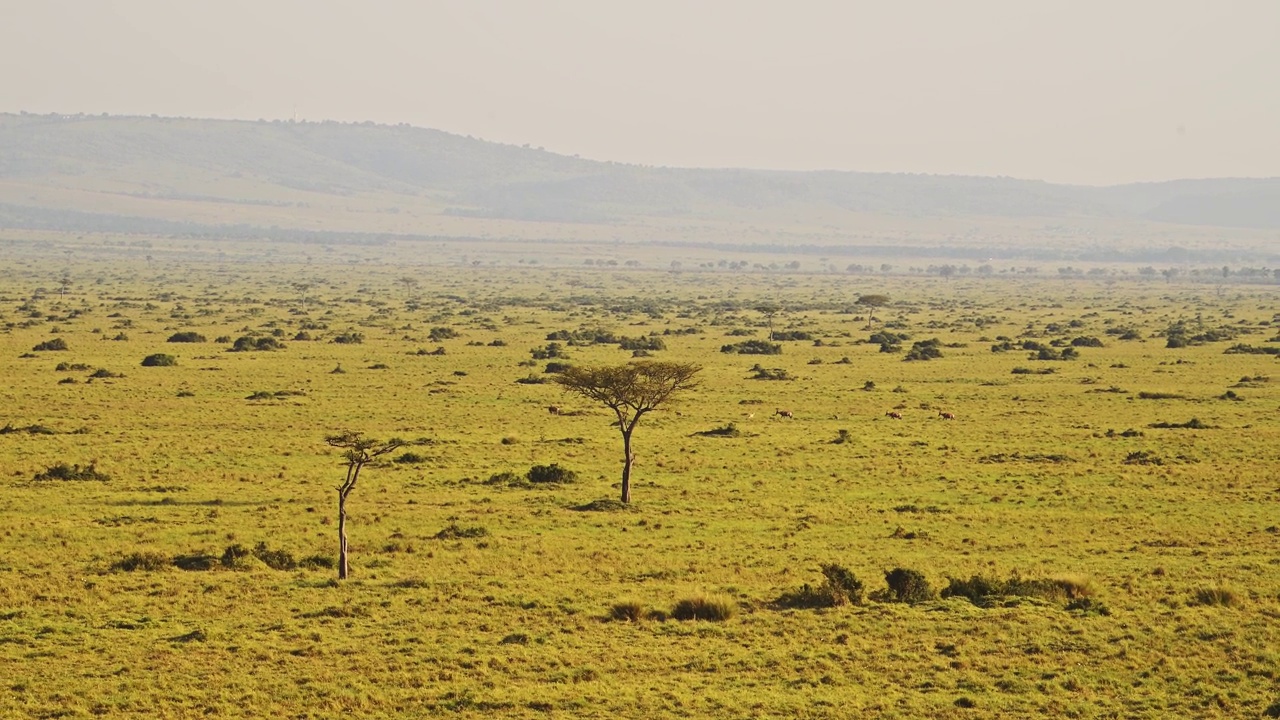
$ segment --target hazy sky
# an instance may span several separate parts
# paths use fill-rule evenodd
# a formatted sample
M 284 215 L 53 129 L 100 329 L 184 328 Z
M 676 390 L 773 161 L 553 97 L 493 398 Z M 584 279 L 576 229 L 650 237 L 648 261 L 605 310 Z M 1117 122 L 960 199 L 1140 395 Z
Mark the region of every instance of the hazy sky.
M 179 115 L 227 118 L 299 118 L 401 122 L 587 157 L 656 165 L 888 171 L 1012 176 L 1091 184 L 1190 177 L 1280 176 L 1280 0 L 631 0 L 0 0 L 0 111 Z

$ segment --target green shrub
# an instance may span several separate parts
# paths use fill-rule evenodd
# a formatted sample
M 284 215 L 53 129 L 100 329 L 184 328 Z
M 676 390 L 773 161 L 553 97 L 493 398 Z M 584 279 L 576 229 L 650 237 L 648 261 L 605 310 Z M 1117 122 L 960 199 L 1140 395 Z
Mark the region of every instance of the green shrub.
M 125 572 L 144 571 L 156 571 L 164 569 L 171 564 L 170 557 L 154 552 L 134 552 L 120 559 L 111 566 L 112 570 Z
M 177 365 L 177 359 L 171 355 L 157 353 L 147 356 L 142 360 L 141 365 L 145 367 L 168 367 Z
M 57 463 L 36 474 L 33 480 L 40 481 L 56 480 L 71 481 L 109 481 L 110 477 L 106 474 L 97 471 L 95 465 L 91 463 L 83 468 L 79 465 L 69 465 L 65 463 Z
M 904 361 L 925 361 L 942 357 L 940 340 L 935 338 L 928 340 L 914 342 L 912 348 L 904 357 Z
M 885 574 L 888 591 L 885 597 L 890 601 L 908 603 L 912 604 L 932 600 L 936 595 L 923 573 L 912 569 L 896 568 Z
M 33 347 L 33 351 L 65 351 L 69 349 L 68 345 L 63 338 L 54 338 L 37 344 Z
M 733 344 L 727 344 L 721 347 L 720 351 L 723 353 L 730 353 L 754 355 L 772 355 L 781 354 L 782 348 L 781 344 L 772 343 L 762 340 L 754 339 Z
M 219 559 L 215 556 L 203 553 L 192 554 L 176 556 L 172 563 L 180 569 L 188 571 L 209 571 L 220 565 Z
M 313 569 L 331 569 L 335 568 L 337 563 L 335 558 L 331 556 L 320 554 L 315 554 L 303 558 L 298 562 L 299 567 Z
M 780 607 L 789 608 L 826 608 L 852 604 L 862 604 L 864 587 L 862 582 L 849 570 L 837 564 L 821 564 L 820 569 L 824 577 L 824 582 L 816 588 L 805 583 L 800 589 L 784 592 L 774 603 Z
M 425 456 L 411 451 L 410 452 L 406 452 L 393 459 L 393 462 L 399 464 L 417 464 L 425 462 L 429 459 Z
M 561 467 L 555 463 L 548 465 L 538 465 L 532 466 L 526 475 L 526 481 L 535 484 L 549 484 L 572 483 L 577 481 L 577 472 Z
M 243 336 L 235 340 L 229 351 L 234 352 L 269 351 L 284 349 L 285 345 L 277 339 L 269 336 L 256 338 L 251 336 Z
M 630 511 L 634 509 L 633 506 L 611 498 L 605 498 L 591 501 L 582 505 L 574 506 L 571 509 L 575 511 L 584 512 L 613 512 Z
M 731 422 L 726 425 L 709 430 L 696 432 L 695 435 L 706 437 L 724 437 L 733 438 L 740 437 L 742 433 L 736 426 L 736 423 Z
M 285 550 L 280 549 L 272 550 L 263 542 L 259 542 L 255 547 L 252 555 L 269 567 L 276 570 L 294 570 L 298 565 L 292 554 Z
M 202 343 L 207 341 L 206 337 L 196 332 L 189 331 L 175 333 L 166 340 L 171 343 Z
M 459 337 L 459 333 L 454 329 L 447 327 L 433 327 L 429 333 L 429 339 L 434 342 L 438 342 L 442 340 L 455 338 Z
M 234 544 L 226 548 L 220 559 L 222 566 L 229 569 L 242 570 L 252 569 L 257 564 L 258 560 L 250 549 L 238 544 Z
M 468 527 L 459 526 L 456 522 L 451 524 L 437 533 L 434 537 L 439 540 L 452 540 L 468 538 L 475 538 L 484 537 L 488 535 L 487 529 L 478 526 Z
M 697 620 L 719 622 L 725 621 L 731 618 L 735 611 L 735 607 L 732 601 L 726 598 L 700 596 L 678 601 L 672 611 L 671 616 L 678 620 L 687 621 L 693 621 Z
M 353 331 L 348 331 L 335 336 L 331 339 L 331 343 L 342 344 L 362 344 L 365 338 L 363 334 Z
M 775 368 L 769 369 L 756 364 L 751 369 L 752 374 L 749 379 L 758 380 L 790 381 L 796 379 L 796 377 L 783 368 Z

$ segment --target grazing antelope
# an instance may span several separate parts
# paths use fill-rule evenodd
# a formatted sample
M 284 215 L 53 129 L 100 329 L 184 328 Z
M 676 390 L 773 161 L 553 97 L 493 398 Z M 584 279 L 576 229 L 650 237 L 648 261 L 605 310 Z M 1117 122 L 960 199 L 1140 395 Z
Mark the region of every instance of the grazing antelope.
M 791 410 L 781 409 L 776 409 L 775 414 L 780 416 L 784 418 L 793 419 L 793 413 Z
M 954 420 L 956 417 L 954 413 L 944 411 L 940 411 L 939 415 L 941 419 L 948 420 Z
M 886 417 L 888 417 L 897 420 L 902 420 L 902 414 L 896 410 L 894 411 L 890 411 L 886 413 Z
M 547 407 L 549 414 L 556 415 L 560 414 L 561 410 L 560 406 L 555 405 L 551 405 Z

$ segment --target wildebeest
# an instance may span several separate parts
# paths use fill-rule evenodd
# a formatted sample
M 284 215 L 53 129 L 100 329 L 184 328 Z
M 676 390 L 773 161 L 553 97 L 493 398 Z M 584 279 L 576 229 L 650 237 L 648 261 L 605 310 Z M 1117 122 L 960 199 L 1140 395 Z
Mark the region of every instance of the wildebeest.
M 939 415 L 941 419 L 950 420 L 954 420 L 956 416 L 954 413 L 944 411 L 940 411 Z
M 559 406 L 555 405 L 551 405 L 547 407 L 550 414 L 556 415 L 560 414 L 561 410 Z
M 902 420 L 902 414 L 897 411 L 890 411 L 886 413 L 886 417 L 898 420 Z
M 793 411 L 786 409 L 776 409 L 775 414 L 785 418 L 793 419 Z

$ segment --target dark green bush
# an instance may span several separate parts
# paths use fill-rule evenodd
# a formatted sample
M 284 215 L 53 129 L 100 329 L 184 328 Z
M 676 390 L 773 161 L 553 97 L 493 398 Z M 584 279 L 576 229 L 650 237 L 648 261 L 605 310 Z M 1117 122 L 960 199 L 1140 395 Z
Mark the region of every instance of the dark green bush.
M 824 582 L 815 588 L 807 584 L 796 590 L 784 592 L 775 603 L 778 607 L 791 608 L 826 608 L 852 604 L 862 604 L 864 587 L 862 582 L 849 570 L 837 564 L 821 564 L 820 569 L 824 577 Z
M 177 365 L 177 359 L 171 355 L 157 353 L 147 356 L 142 360 L 141 365 L 145 367 L 168 367 Z
M 68 345 L 63 338 L 54 338 L 37 344 L 33 347 L 33 351 L 65 351 L 69 349 Z
M 904 357 L 904 361 L 924 361 L 943 357 L 941 350 L 941 341 L 935 338 L 928 340 L 914 342 L 912 348 Z
M 452 540 L 468 538 L 475 538 L 484 537 L 488 535 L 487 529 L 478 526 L 468 527 L 460 526 L 456 523 L 452 523 L 437 533 L 434 537 L 439 540 Z
M 343 344 L 362 344 L 365 338 L 363 334 L 355 331 L 348 331 L 337 335 L 332 338 L 330 343 Z
M 727 344 L 722 346 L 720 350 L 723 353 L 730 353 L 754 355 L 772 355 L 781 354 L 782 348 L 781 344 L 772 343 L 762 340 L 754 339 L 733 344 Z
M 54 480 L 73 481 L 109 481 L 110 477 L 106 474 L 97 471 L 95 465 L 91 463 L 83 468 L 79 465 L 69 465 L 65 463 L 57 463 L 36 474 L 33 480 L 40 481 Z
M 936 595 L 923 573 L 912 569 L 896 568 L 885 574 L 888 591 L 886 597 L 889 601 L 908 603 L 912 604 L 932 600 Z
M 577 481 L 577 472 L 561 467 L 555 463 L 548 465 L 538 465 L 532 466 L 526 475 L 526 481 L 535 484 L 558 483 L 572 483 Z
M 276 570 L 294 570 L 298 565 L 292 554 L 285 550 L 279 549 L 272 550 L 263 542 L 259 542 L 255 547 L 253 551 L 253 555 L 269 567 Z
M 111 570 L 128 572 L 139 571 L 156 571 L 164 569 L 171 564 L 170 557 L 154 552 L 136 552 L 123 557 L 111 566 Z
M 190 571 L 209 571 L 220 565 L 219 559 L 215 556 L 203 553 L 195 553 L 197 554 L 182 555 L 175 557 L 173 561 L 174 565 L 183 570 Z
M 202 343 L 207 341 L 206 337 L 194 331 L 177 332 L 171 336 L 166 340 L 171 343 Z
M 282 349 L 286 346 L 277 339 L 269 336 L 261 337 L 243 336 L 235 340 L 230 352 L 271 351 Z

